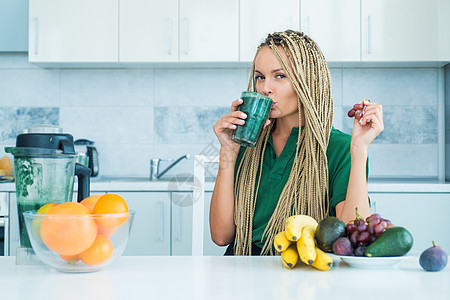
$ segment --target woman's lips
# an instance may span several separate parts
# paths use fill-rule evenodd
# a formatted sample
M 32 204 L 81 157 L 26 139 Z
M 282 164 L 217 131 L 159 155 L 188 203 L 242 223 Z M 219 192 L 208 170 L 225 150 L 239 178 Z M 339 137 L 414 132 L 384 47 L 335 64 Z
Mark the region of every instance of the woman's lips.
M 273 102 L 272 106 L 271 107 L 272 110 L 277 104 L 277 102 Z

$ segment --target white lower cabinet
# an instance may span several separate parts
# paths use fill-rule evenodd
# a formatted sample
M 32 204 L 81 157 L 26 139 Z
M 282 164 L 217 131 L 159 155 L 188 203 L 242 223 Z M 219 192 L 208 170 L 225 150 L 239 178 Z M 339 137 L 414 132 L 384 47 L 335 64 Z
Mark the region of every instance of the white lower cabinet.
M 17 247 L 19 247 L 20 241 L 19 225 L 17 205 L 17 197 L 15 192 L 10 192 L 9 195 L 9 255 L 11 256 L 15 256 Z
M 115 192 L 124 198 L 127 202 L 129 209 L 136 211 L 127 247 L 123 255 L 192 255 L 192 210 L 193 192 Z M 205 193 L 204 226 L 204 255 L 222 255 L 225 251 L 225 247 L 219 247 L 213 243 L 210 236 L 209 221 L 209 211 L 210 201 L 212 193 Z
M 166 192 L 115 192 L 124 198 L 127 202 L 129 210 L 134 210 L 136 213 L 133 222 L 126 250 L 123 255 L 170 255 L 170 193 Z
M 171 192 L 172 216 L 172 250 L 171 255 L 179 256 L 192 254 L 192 216 L 193 192 Z M 226 247 L 217 246 L 211 239 L 209 223 L 209 210 L 212 193 L 210 192 L 205 193 L 204 218 L 203 247 L 203 255 L 208 256 L 220 256 L 224 254 Z
M 450 251 L 450 236 L 447 231 L 450 227 L 450 220 L 447 215 L 450 210 L 450 194 L 446 193 L 370 193 L 370 197 L 372 206 L 372 212 L 377 212 L 383 217 L 392 221 L 395 225 L 405 227 L 413 236 L 414 241 L 413 250 L 421 252 L 426 249 L 432 246 L 432 241 L 434 241 L 445 250 Z

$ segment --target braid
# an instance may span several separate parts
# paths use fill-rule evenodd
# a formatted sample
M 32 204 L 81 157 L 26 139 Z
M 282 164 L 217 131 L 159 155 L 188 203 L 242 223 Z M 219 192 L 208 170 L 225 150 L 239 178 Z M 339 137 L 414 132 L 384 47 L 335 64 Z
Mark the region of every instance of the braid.
M 272 248 L 274 236 L 284 229 L 286 219 L 292 214 L 307 214 L 319 221 L 326 217 L 329 209 L 328 168 L 326 153 L 332 123 L 333 109 L 331 90 L 331 81 L 328 68 L 324 57 L 316 43 L 303 33 L 289 30 L 280 33 L 269 34 L 264 42 L 258 47 L 251 69 L 248 90 L 256 90 L 256 84 L 254 76 L 256 58 L 262 46 L 268 46 L 276 56 L 298 96 L 298 112 L 303 112 L 305 120 L 302 120 L 302 113 L 299 113 L 299 124 L 305 123 L 304 129 L 299 132 L 294 162 L 288 179 L 281 194 L 276 207 L 263 234 L 265 241 L 261 254 L 274 254 Z M 251 255 L 253 217 L 258 193 L 262 169 L 264 153 L 274 122 L 264 128 L 256 147 L 246 149 L 238 168 L 235 183 L 235 219 L 236 227 L 235 250 L 236 255 Z M 287 62 L 280 52 L 279 47 L 283 48 L 288 58 Z

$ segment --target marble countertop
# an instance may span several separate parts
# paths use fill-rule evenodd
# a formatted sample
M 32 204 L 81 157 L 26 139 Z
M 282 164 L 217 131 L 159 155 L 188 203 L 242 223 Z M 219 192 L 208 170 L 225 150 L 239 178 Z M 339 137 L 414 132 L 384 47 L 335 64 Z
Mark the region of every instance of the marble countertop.
M 90 188 L 92 192 L 101 191 L 115 192 L 126 191 L 173 191 L 188 192 L 194 189 L 192 178 L 185 178 L 170 180 L 165 180 L 151 181 L 145 177 L 128 177 L 124 178 L 116 177 L 105 177 L 91 178 Z M 385 178 L 381 179 L 370 179 L 368 183 L 368 189 L 369 193 L 381 192 L 392 193 L 398 192 L 401 193 L 450 193 L 450 182 L 440 181 L 433 179 L 400 179 Z M 15 187 L 14 183 L 0 183 L 0 192 L 11 192 L 15 191 Z M 205 191 L 212 191 L 214 187 L 214 179 L 206 180 Z M 73 189 L 77 190 L 77 184 L 75 184 Z
M 193 299 L 197 300 L 208 299 L 333 299 L 337 300 L 354 298 L 371 299 L 450 299 L 450 266 L 439 272 L 426 272 L 421 269 L 416 256 L 405 259 L 396 266 L 391 266 L 375 269 L 353 268 L 338 260 L 330 270 L 323 272 L 302 264 L 289 271 L 283 266 L 280 257 L 263 257 L 155 256 L 125 256 L 101 271 L 90 273 L 62 273 L 44 266 L 17 266 L 13 257 L 0 257 L 0 280 L 2 299 Z

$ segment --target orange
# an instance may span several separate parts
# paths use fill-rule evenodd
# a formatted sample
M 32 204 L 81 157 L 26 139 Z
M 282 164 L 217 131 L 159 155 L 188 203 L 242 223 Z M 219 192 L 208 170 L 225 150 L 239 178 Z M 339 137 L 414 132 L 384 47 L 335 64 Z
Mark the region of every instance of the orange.
M 70 255 L 68 256 L 62 255 L 59 256 L 70 264 L 72 265 L 76 263 L 76 262 L 80 260 L 80 256 L 78 255 Z
M 90 211 L 92 214 L 95 205 L 99 198 L 103 196 L 103 194 L 98 194 L 100 195 L 93 195 L 86 198 L 81 201 L 80 203 L 86 206 Z
M 40 233 L 40 229 L 43 218 L 34 218 L 32 224 L 32 233 L 33 235 L 38 241 L 42 241 Z M 57 205 L 57 203 L 52 202 L 48 202 L 50 203 L 45 204 L 39 208 L 39 210 L 35 213 L 38 214 L 45 214 L 53 207 Z
M 48 217 L 42 220 L 40 231 L 43 242 L 49 249 L 59 254 L 68 256 L 78 254 L 89 248 L 93 243 L 97 234 L 97 224 L 91 216 L 89 209 L 80 203 L 72 202 L 65 202 L 52 207 L 47 213 Z
M 99 265 L 104 263 L 112 257 L 113 251 L 113 246 L 111 242 L 107 236 L 103 235 L 97 235 L 97 236 L 93 244 L 85 251 L 80 254 L 81 260 L 85 263 L 92 266 Z
M 128 216 L 118 217 L 110 214 L 128 213 L 128 207 L 126 201 L 120 196 L 116 194 L 109 193 L 104 195 L 98 199 L 93 211 L 93 213 L 97 215 L 96 220 L 98 227 L 98 233 L 103 234 L 109 236 L 113 233 L 123 224 L 128 220 Z M 107 214 L 109 215 L 101 216 L 103 214 Z

